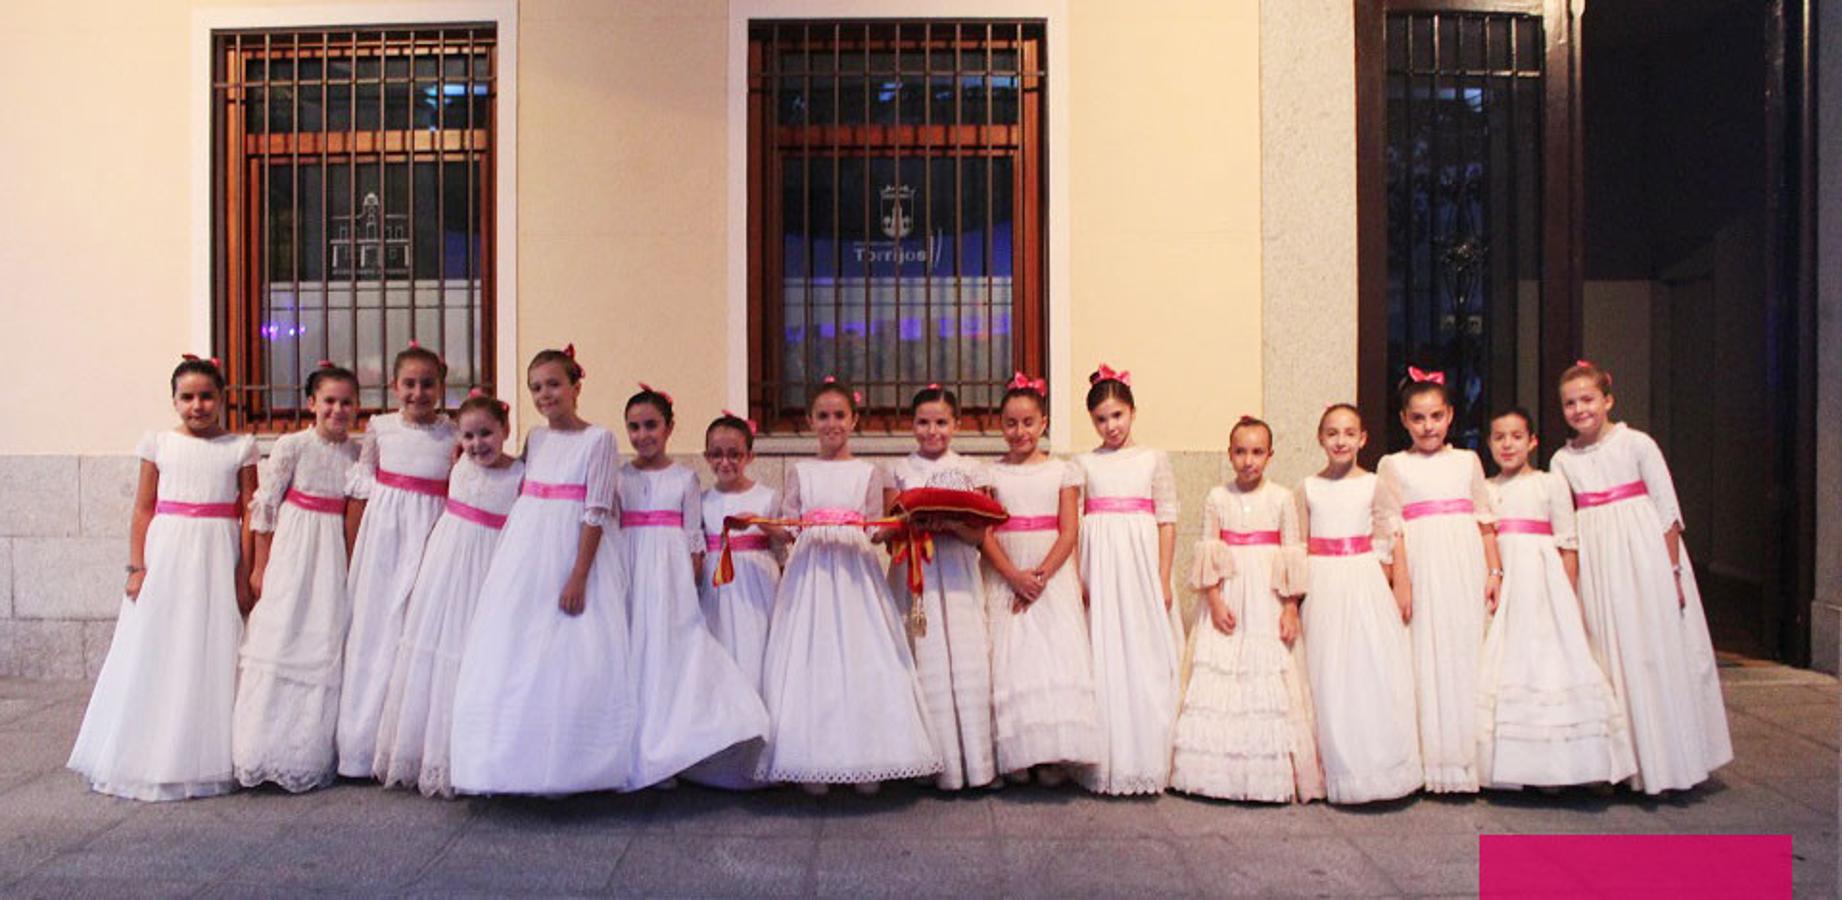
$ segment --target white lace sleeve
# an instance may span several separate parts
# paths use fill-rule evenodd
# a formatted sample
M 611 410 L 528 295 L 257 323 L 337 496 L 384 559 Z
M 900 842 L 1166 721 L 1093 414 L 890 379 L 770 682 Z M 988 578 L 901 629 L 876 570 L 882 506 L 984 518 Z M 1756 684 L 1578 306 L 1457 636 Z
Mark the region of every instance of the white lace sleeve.
M 1168 454 L 1161 450 L 1155 452 L 1155 464 L 1151 486 L 1155 521 L 1160 524 L 1173 524 L 1178 521 L 1179 507 L 1174 476 Z
M 1557 474 L 1550 472 L 1541 474 L 1546 495 L 1551 527 L 1556 547 L 1565 550 L 1577 550 L 1579 546 L 1572 495 L 1564 478 Z
M 1475 452 L 1465 451 L 1471 471 L 1470 482 L 1470 489 L 1476 522 L 1486 525 L 1494 525 L 1498 518 L 1494 497 L 1484 473 L 1480 458 Z
M 239 455 L 239 469 L 259 465 L 261 458 L 258 444 L 254 436 L 245 435 L 239 438 L 241 445 L 241 451 Z
M 1680 507 L 1671 474 L 1658 446 L 1650 436 L 1639 432 L 1631 431 L 1630 436 L 1637 444 L 1636 460 L 1649 497 L 1666 532 L 1671 526 L 1684 526 Z
M 306 432 L 296 432 L 280 439 L 275 443 L 268 459 L 260 467 L 258 487 L 250 502 L 250 530 L 256 532 L 274 532 L 278 510 L 292 482 L 303 444 L 297 438 Z
M 368 500 L 376 483 L 376 473 L 378 466 L 381 422 L 374 420 L 372 427 L 359 437 L 360 453 L 358 461 L 348 471 L 344 491 L 347 497 L 362 500 Z
M 705 552 L 705 543 L 702 520 L 702 497 L 698 480 L 695 472 L 685 469 L 683 479 L 686 483 L 681 497 L 683 529 L 689 551 L 693 555 Z
M 877 519 L 885 515 L 884 495 L 885 491 L 898 489 L 896 482 L 884 468 L 872 464 L 872 471 L 862 509 L 866 518 Z
M 1059 464 L 1062 468 L 1062 475 L 1060 483 L 1061 488 L 1071 488 L 1081 489 L 1085 487 L 1085 477 L 1084 470 L 1076 463 L 1071 460 L 1056 460 L 1051 464 Z
M 1380 562 L 1391 565 L 1393 561 L 1393 550 L 1396 536 L 1401 528 L 1399 493 L 1389 487 L 1391 482 L 1378 474 L 1371 500 L 1371 535 L 1373 551 Z M 1384 457 L 1379 466 L 1382 471 L 1391 473 L 1392 467 L 1388 458 Z
M 159 439 L 158 433 L 150 431 L 143 434 L 136 446 L 134 453 L 139 459 L 152 463 L 157 463 Z
M 1302 486 L 1296 496 L 1287 491 L 1279 509 L 1279 520 L 1281 536 L 1281 547 L 1275 558 L 1272 576 L 1275 591 L 1283 597 L 1296 597 L 1305 593 L 1308 579 L 1308 558 L 1302 523 Z M 1274 490 L 1284 490 L 1275 485 Z
M 1215 586 L 1235 576 L 1234 562 L 1228 546 L 1221 538 L 1222 523 L 1218 510 L 1218 494 L 1223 488 L 1217 487 L 1211 489 L 1203 504 L 1202 519 L 1202 534 L 1195 545 L 1195 555 L 1190 582 L 1192 589 L 1203 590 Z
M 582 521 L 584 525 L 605 528 L 611 519 L 617 518 L 619 508 L 618 487 L 619 452 L 611 432 L 600 430 L 595 435 L 589 451 L 586 476 L 586 495 Z

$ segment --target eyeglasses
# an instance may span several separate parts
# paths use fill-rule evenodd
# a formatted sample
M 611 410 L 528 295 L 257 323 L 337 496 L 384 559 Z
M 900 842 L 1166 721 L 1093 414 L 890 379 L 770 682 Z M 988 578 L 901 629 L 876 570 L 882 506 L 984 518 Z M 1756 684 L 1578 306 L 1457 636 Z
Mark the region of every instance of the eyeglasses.
M 711 449 L 705 451 L 704 456 L 706 460 L 713 463 L 723 461 L 738 462 L 744 459 L 747 455 L 746 451 L 734 450 L 721 450 Z

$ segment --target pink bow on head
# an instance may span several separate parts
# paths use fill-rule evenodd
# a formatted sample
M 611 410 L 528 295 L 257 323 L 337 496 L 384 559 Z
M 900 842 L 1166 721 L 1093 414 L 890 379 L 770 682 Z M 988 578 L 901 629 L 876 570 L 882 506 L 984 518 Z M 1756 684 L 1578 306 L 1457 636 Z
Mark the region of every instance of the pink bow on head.
M 562 352 L 572 361 L 576 361 L 576 351 L 572 341 L 564 347 Z M 577 363 L 578 378 L 585 378 L 586 374 L 585 369 L 578 361 Z
M 469 399 L 485 397 L 486 395 L 484 391 L 476 386 L 471 388 L 470 388 L 467 395 Z
M 319 369 L 330 369 L 335 367 L 335 365 L 330 359 L 319 359 L 316 365 Z
M 182 353 L 182 360 L 193 362 L 201 361 L 201 357 L 191 353 Z M 221 368 L 223 367 L 218 357 L 212 357 L 207 360 L 215 367 Z
M 666 403 L 675 405 L 675 402 L 670 394 L 662 390 L 656 389 L 644 382 L 637 382 L 642 391 L 654 393 L 665 399 Z
M 1612 385 L 1612 377 L 1610 373 L 1589 360 L 1583 359 L 1577 359 L 1574 363 L 1574 367 L 1589 369 L 1593 370 L 1603 376 L 1606 385 Z
M 1254 424 L 1260 421 L 1257 418 L 1248 414 L 1241 414 L 1237 422 L 1237 426 L 1241 426 Z
M 1408 366 L 1408 374 L 1413 383 L 1428 382 L 1441 385 L 1445 385 L 1445 374 L 1441 371 L 1424 371 L 1412 366 Z
M 930 382 L 924 388 L 928 390 L 941 390 L 941 385 L 937 382 Z
M 1006 385 L 1007 390 L 1031 390 L 1041 394 L 1046 395 L 1047 382 L 1042 378 L 1031 378 L 1021 371 L 1015 371 L 1012 378 Z
M 756 422 L 751 418 L 745 418 L 727 409 L 723 409 L 722 414 L 727 417 L 731 418 L 740 419 L 745 423 L 751 435 L 758 435 L 758 427 Z
M 1131 375 L 1129 371 L 1116 371 L 1104 362 L 1099 364 L 1097 370 L 1090 375 L 1090 385 L 1105 380 L 1115 380 L 1129 387 L 1131 386 Z

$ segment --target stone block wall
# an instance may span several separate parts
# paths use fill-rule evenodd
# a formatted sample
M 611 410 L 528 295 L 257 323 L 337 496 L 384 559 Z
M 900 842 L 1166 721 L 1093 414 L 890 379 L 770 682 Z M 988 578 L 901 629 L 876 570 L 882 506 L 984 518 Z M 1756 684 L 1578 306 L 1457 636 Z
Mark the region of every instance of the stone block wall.
M 132 456 L 0 456 L 0 677 L 75 680 L 93 679 L 107 653 L 122 595 L 129 526 L 140 461 Z M 1191 611 L 1196 597 L 1184 588 L 1195 542 L 1200 536 L 1200 504 L 1209 487 L 1225 476 L 1225 465 L 1219 452 L 1172 453 L 1182 510 L 1173 575 L 1179 601 Z M 763 455 L 750 470 L 756 479 L 776 489 L 783 483 L 787 457 Z M 700 456 L 683 456 L 680 460 L 698 470 L 708 483 L 708 472 Z

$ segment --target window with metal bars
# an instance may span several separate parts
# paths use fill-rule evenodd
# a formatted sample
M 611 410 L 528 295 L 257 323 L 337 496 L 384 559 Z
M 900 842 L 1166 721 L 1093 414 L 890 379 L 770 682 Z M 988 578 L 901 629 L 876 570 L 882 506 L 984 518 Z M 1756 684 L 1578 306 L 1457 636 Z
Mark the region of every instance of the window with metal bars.
M 961 427 L 995 428 L 995 408 L 1013 369 L 1041 373 L 1046 343 L 1043 158 L 1044 44 L 1042 23 L 1031 21 L 751 21 L 749 56 L 749 401 L 752 414 L 783 432 L 802 428 L 808 394 L 829 374 L 862 390 L 867 428 L 905 428 L 905 404 L 913 392 L 933 382 L 956 390 L 969 417 Z
M 254 430 L 286 429 L 311 419 L 301 392 L 306 377 L 322 358 L 351 368 L 360 378 L 360 405 L 367 414 L 389 408 L 392 357 L 412 340 L 443 355 L 448 364 L 446 404 L 457 405 L 472 385 L 493 388 L 495 29 L 489 25 L 458 25 L 410 29 L 238 31 L 213 35 L 213 336 L 228 377 L 229 416 L 233 427 Z

